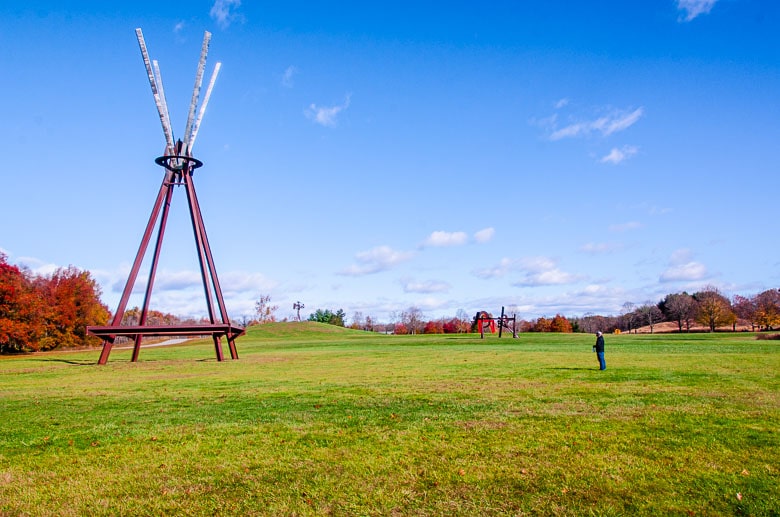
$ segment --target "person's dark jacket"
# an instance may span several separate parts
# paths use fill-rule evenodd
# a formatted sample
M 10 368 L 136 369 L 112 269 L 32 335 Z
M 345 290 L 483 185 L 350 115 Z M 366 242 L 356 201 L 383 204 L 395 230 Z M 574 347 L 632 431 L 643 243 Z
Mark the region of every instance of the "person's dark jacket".
M 597 352 L 604 352 L 604 344 L 605 346 L 604 338 L 601 334 L 600 336 L 598 336 L 596 341 L 595 350 Z

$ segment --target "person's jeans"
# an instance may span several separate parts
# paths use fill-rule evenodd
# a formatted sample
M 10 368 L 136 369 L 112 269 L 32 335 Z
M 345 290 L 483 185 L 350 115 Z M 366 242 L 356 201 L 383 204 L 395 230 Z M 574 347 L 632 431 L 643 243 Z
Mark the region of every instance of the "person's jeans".
M 605 370 L 606 368 L 606 364 L 605 359 L 604 352 L 597 352 L 597 355 L 600 366 L 600 370 Z

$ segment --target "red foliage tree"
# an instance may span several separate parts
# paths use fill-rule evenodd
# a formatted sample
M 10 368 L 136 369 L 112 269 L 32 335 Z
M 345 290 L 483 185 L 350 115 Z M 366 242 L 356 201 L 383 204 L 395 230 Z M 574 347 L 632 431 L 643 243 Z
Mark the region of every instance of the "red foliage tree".
M 423 331 L 424 334 L 440 334 L 444 333 L 444 330 L 442 321 L 428 321 L 425 325 Z
M 39 350 L 40 340 L 45 334 L 44 304 L 35 289 L 33 283 L 27 274 L 15 266 L 8 264 L 5 254 L 0 253 L 0 353 L 10 353 Z
M 396 324 L 394 329 L 394 333 L 398 335 L 404 335 L 409 334 L 409 329 L 403 323 L 399 323 L 397 324 Z

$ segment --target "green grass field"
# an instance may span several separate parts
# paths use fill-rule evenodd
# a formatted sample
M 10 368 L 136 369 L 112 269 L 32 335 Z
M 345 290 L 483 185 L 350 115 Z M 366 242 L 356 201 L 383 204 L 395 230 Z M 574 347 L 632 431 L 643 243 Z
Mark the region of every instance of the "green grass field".
M 114 350 L 107 366 L 96 366 L 99 351 L 50 353 L 0 359 L 0 515 L 729 515 L 780 515 L 780 341 L 756 341 L 753 334 L 607 336 L 607 371 L 598 371 L 591 335 L 521 334 L 519 339 L 473 336 L 382 336 L 312 323 L 285 323 L 253 328 L 237 342 L 241 360 L 216 363 L 210 342 L 143 349 L 138 363 L 129 363 L 130 350 Z

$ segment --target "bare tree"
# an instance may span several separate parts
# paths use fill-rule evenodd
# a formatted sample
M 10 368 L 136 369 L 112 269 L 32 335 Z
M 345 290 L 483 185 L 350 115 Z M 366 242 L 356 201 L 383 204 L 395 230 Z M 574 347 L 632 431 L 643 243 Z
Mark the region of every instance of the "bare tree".
M 654 328 L 654 324 L 662 320 L 663 318 L 663 314 L 657 306 L 651 302 L 647 302 L 637 309 L 637 313 L 641 316 L 643 324 L 649 325 L 650 329 L 650 333 L 653 333 Z
M 261 295 L 255 305 L 258 323 L 262 324 L 276 321 L 275 313 L 279 306 L 271 304 L 271 299 L 270 295 Z
M 634 322 L 635 318 L 635 313 L 636 305 L 631 302 L 625 302 L 622 306 L 622 317 L 629 333 L 630 333 L 633 327 Z
M 408 328 L 410 334 L 421 334 L 424 324 L 422 311 L 418 308 L 413 306 L 402 312 L 400 319 L 402 324 Z

